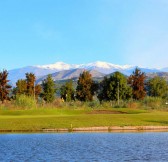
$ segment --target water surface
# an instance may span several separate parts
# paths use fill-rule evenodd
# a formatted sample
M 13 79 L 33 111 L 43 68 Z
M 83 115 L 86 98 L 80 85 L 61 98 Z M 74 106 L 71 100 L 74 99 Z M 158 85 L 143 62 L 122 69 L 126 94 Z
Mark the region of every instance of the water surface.
M 163 133 L 73 133 L 45 134 L 0 134 L 0 161 L 36 161 L 46 161 L 77 162 L 81 161 L 88 162 L 92 161 L 101 162 L 106 162 L 110 161 L 114 162 L 129 161 L 168 161 L 168 133 Z

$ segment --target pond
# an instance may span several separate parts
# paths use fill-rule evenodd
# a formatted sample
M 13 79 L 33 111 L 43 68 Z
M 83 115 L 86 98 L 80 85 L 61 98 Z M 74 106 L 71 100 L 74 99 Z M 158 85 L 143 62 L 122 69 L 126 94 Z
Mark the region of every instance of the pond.
M 167 161 L 168 157 L 168 132 L 159 133 L 157 132 L 153 133 L 148 133 L 64 133 L 28 134 L 0 134 L 0 161 L 31 161 L 50 161 L 77 162 L 81 161 L 88 162 L 92 161 L 100 162 L 117 161 L 115 162 L 128 161 Z

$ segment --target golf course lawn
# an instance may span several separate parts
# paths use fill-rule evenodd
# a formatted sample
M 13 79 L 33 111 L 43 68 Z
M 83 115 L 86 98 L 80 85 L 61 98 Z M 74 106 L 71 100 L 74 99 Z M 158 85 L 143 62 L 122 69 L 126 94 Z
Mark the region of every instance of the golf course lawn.
M 99 110 L 83 110 L 77 109 L 73 110 L 65 109 L 43 109 L 21 110 L 0 110 L 0 131 L 15 131 L 19 130 L 28 131 L 36 131 L 44 129 L 68 128 L 92 127 L 113 126 L 164 126 L 168 125 L 168 112 L 164 111 L 154 111 L 140 110 L 124 108 L 115 108 L 117 109 Z

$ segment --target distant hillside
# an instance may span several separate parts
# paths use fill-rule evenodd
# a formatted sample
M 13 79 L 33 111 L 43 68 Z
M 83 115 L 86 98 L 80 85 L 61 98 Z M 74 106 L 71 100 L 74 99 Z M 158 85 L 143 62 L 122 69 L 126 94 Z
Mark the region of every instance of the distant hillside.
M 147 73 L 146 75 L 148 79 L 154 78 L 154 77 L 158 76 L 164 78 L 168 81 L 168 72 L 158 72 L 154 73 Z
M 145 73 L 145 74 L 147 78 L 146 79 L 148 80 L 153 78 L 157 76 L 167 79 L 166 80 L 168 83 L 168 72 L 155 72 L 153 73 Z M 109 77 L 114 74 L 112 73 L 109 74 L 105 76 Z M 125 75 L 125 77 L 128 77 L 128 75 Z
M 91 72 L 94 78 L 95 77 L 101 78 L 105 75 L 110 74 L 116 71 L 118 71 L 128 76 L 134 71 L 137 66 L 125 65 L 117 65 L 110 63 L 98 61 L 96 62 L 85 64 L 68 64 L 61 62 L 57 62 L 54 64 L 39 66 L 29 66 L 17 69 L 7 71 L 9 72 L 9 79 L 12 85 L 16 85 L 15 84 L 18 79 L 24 79 L 25 77 L 25 73 L 29 73 L 31 72 L 35 74 L 39 83 L 39 80 L 46 77 L 46 75 L 51 74 L 53 75 L 54 80 L 60 80 L 67 79 L 75 77 L 78 77 L 82 70 L 87 70 Z M 138 67 L 139 68 L 144 72 L 147 73 L 151 73 L 164 72 L 168 72 L 168 68 L 158 69 Z
M 75 79 L 79 77 L 79 75 L 86 69 L 74 69 L 70 70 L 66 70 L 58 72 L 51 74 L 54 81 L 61 80 Z M 95 70 L 89 70 L 89 71 L 93 78 L 101 78 L 105 76 L 106 75 Z M 42 77 L 40 77 L 38 78 L 36 82 L 37 83 L 39 84 L 43 81 L 42 80 L 46 79 L 47 75 L 46 75 Z
M 12 85 L 16 85 L 14 84 L 16 83 L 18 79 L 25 79 L 25 74 L 28 73 L 32 72 L 33 73 L 37 76 L 35 77 L 40 77 L 46 75 L 50 73 L 54 73 L 55 71 L 56 70 L 48 69 L 44 69 L 33 66 L 30 66 L 22 68 L 11 70 L 9 72 L 9 79 Z

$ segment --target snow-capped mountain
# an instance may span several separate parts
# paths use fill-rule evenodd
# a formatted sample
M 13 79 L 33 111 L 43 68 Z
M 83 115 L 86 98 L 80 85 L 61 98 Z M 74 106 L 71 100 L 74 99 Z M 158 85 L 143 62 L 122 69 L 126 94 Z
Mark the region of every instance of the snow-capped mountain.
M 80 65 L 70 64 L 69 64 L 62 62 L 55 62 L 57 63 L 46 65 L 41 65 L 43 66 L 38 65 L 35 67 L 43 69 L 48 69 L 58 71 L 66 70 L 75 69 L 80 67 Z
M 109 73 L 113 71 L 112 69 L 122 70 L 134 68 L 136 66 L 127 65 L 123 65 L 123 66 L 105 62 L 98 61 L 96 62 L 85 64 L 69 64 L 62 62 L 56 62 L 55 64 L 43 65 L 42 66 L 38 65 L 36 66 L 37 68 L 48 69 L 58 71 L 74 69 L 80 68 L 81 69 L 90 69 L 88 70 L 95 69 L 99 69 L 100 71 L 104 71 L 104 73 Z
M 120 71 L 122 73 L 126 75 L 130 75 L 137 66 L 127 65 L 117 65 L 110 63 L 98 61 L 96 62 L 85 64 L 69 64 L 62 62 L 57 62 L 53 64 L 45 65 L 40 66 L 40 65 L 24 67 L 22 68 L 11 70 L 9 72 L 9 79 L 13 85 L 15 84 L 18 79 L 24 79 L 25 77 L 25 73 L 29 73 L 31 72 L 35 74 L 37 78 L 37 79 L 42 77 L 46 75 L 67 70 L 78 69 L 93 70 L 98 72 L 102 74 L 108 74 L 112 73 L 116 71 Z M 157 69 L 145 68 L 139 67 L 142 71 L 146 73 L 159 72 L 167 72 L 168 70 L 168 68 L 161 69 Z M 69 77 L 73 77 L 71 74 Z M 66 78 L 68 78 L 67 76 Z
M 110 63 L 98 61 L 97 62 L 86 64 L 84 68 L 91 70 L 96 70 L 102 73 L 107 74 L 117 71 L 123 72 L 127 70 L 134 69 L 135 67 L 136 66 L 126 65 L 122 65 L 124 66 L 118 65 L 117 65 Z
M 130 75 L 137 66 L 129 65 L 116 65 L 111 63 L 99 61 L 95 62 L 86 64 L 69 64 L 62 62 L 57 62 L 54 64 L 45 65 L 39 66 L 40 65 L 34 67 L 38 68 L 55 71 L 56 72 L 65 70 L 78 69 L 95 70 L 102 73 L 107 74 L 108 74 L 112 73 L 116 71 L 120 71 L 122 73 L 126 75 Z M 154 69 L 150 68 L 138 67 L 143 70 L 141 71 L 148 72 L 156 72 L 163 71 L 160 69 Z M 168 69 L 167 70 L 168 72 Z

